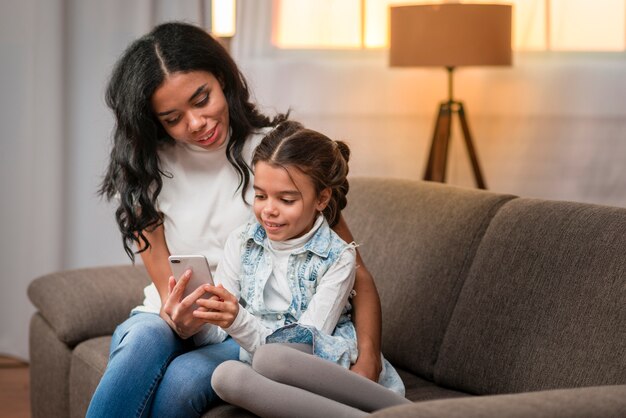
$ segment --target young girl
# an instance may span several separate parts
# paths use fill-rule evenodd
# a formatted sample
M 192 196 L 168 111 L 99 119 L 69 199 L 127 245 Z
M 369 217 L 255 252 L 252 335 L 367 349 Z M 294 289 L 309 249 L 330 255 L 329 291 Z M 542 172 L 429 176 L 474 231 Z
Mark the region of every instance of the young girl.
M 359 416 L 368 411 L 405 402 L 403 382 L 386 360 L 379 381 L 382 386 L 347 370 L 357 357 L 356 333 L 349 314 L 351 308 L 348 300 L 354 281 L 356 266 L 355 245 L 344 242 L 332 229 L 346 203 L 349 148 L 343 143 L 334 141 L 293 121 L 283 121 L 262 140 L 253 157 L 255 198 L 253 206 L 256 222 L 245 224 L 229 236 L 216 275 L 219 285 L 205 288 L 216 296 L 196 303 L 204 308 L 193 315 L 221 328 L 214 327 L 206 335 L 205 342 L 220 341 L 219 332 L 226 332 L 241 346 L 240 359 L 253 367 L 237 362 L 228 362 L 218 367 L 212 379 L 212 387 L 224 399 L 263 416 L 303 416 L 306 410 L 316 417 L 324 410 L 330 416 Z M 281 369 L 294 372 L 283 376 L 272 373 Z M 288 345 L 269 344 L 267 350 L 260 349 L 265 343 L 289 343 Z M 358 393 L 358 399 L 350 399 L 352 393 Z M 275 347 L 279 355 L 270 353 Z M 310 377 L 319 375 L 316 382 Z

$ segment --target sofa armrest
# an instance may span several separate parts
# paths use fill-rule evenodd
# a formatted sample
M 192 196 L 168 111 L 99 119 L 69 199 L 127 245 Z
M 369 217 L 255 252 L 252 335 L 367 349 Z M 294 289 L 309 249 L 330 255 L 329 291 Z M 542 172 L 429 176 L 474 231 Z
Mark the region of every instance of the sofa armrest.
M 127 318 L 131 309 L 140 304 L 143 298 L 142 288 L 151 282 L 144 266 L 113 266 L 63 271 L 50 274 L 35 279 L 28 287 L 28 296 L 43 317 L 50 325 L 61 341 L 71 347 L 87 339 L 112 333 L 117 325 Z
M 418 417 L 423 418 L 439 417 L 456 418 L 486 418 L 496 417 L 519 418 L 581 418 L 594 417 L 601 418 L 626 417 L 626 385 L 615 385 L 553 390 L 515 394 L 482 396 L 428 401 L 388 408 L 376 412 L 371 416 L 382 418 Z

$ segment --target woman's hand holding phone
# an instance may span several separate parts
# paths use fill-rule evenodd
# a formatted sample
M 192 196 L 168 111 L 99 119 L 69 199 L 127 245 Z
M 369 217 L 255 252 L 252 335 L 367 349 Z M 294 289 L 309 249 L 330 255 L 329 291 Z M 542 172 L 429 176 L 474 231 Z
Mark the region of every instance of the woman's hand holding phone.
M 174 255 L 169 257 L 170 267 L 175 276 L 169 277 L 168 288 L 168 296 L 162 308 L 163 317 L 177 333 L 182 338 L 186 339 L 197 333 L 202 327 L 206 323 L 227 327 L 233 322 L 238 312 L 238 302 L 234 296 L 221 286 L 215 287 L 206 258 L 201 255 Z
M 186 339 L 197 333 L 202 327 L 204 323 L 193 316 L 193 311 L 198 308 L 194 302 L 204 294 L 204 290 L 201 288 L 196 289 L 185 297 L 184 292 L 191 277 L 191 271 L 186 271 L 177 281 L 172 275 L 169 279 L 168 286 L 168 296 L 161 308 L 161 315 L 181 338 Z
M 168 258 L 173 275 L 168 280 L 168 296 L 161 309 L 161 315 L 182 339 L 186 339 L 197 333 L 205 323 L 193 316 L 193 311 L 197 309 L 204 309 L 195 304 L 199 298 L 208 298 L 212 295 L 206 294 L 203 288 L 205 284 L 213 282 L 207 260 L 203 255 L 173 255 Z

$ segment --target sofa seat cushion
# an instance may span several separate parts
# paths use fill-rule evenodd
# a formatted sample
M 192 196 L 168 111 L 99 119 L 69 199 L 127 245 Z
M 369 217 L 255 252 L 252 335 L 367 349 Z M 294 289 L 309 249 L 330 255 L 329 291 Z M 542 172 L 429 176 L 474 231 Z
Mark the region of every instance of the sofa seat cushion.
M 258 416 L 246 410 L 230 404 L 224 403 L 220 403 L 202 415 L 202 418 L 256 418 Z
M 406 392 L 405 397 L 414 402 L 418 402 L 430 400 L 454 398 L 468 396 L 472 396 L 468 394 L 448 389 L 438 386 L 431 382 L 421 378 L 403 369 L 397 369 L 397 370 L 405 385 Z
M 626 384 L 626 209 L 562 202 L 550 202 L 531 199 L 516 199 L 504 205 L 492 221 L 476 254 L 475 260 L 462 290 L 444 340 L 436 368 L 435 383 L 477 394 L 512 393 L 574 387 Z
M 392 407 L 375 412 L 371 417 L 382 418 L 492 418 L 496 417 L 517 418 L 621 418 L 626 416 L 626 386 L 619 385 L 555 390 L 505 395 L 479 396 L 448 400 L 436 400 Z

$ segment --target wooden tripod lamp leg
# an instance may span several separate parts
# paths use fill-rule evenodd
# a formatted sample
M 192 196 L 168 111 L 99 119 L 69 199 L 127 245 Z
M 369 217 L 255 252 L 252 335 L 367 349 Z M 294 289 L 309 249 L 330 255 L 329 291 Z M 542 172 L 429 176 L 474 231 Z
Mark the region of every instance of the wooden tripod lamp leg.
M 458 112 L 464 137 L 475 178 L 476 184 L 479 189 L 486 189 L 486 185 L 481 171 L 476 152 L 474 148 L 472 139 L 468 124 L 466 118 L 464 109 L 463 105 L 460 101 L 458 104 Z
M 447 158 L 451 124 L 451 108 L 450 103 L 444 102 L 440 105 L 436 122 L 428 160 L 426 170 L 424 176 L 424 180 L 441 182 L 445 182 Z

